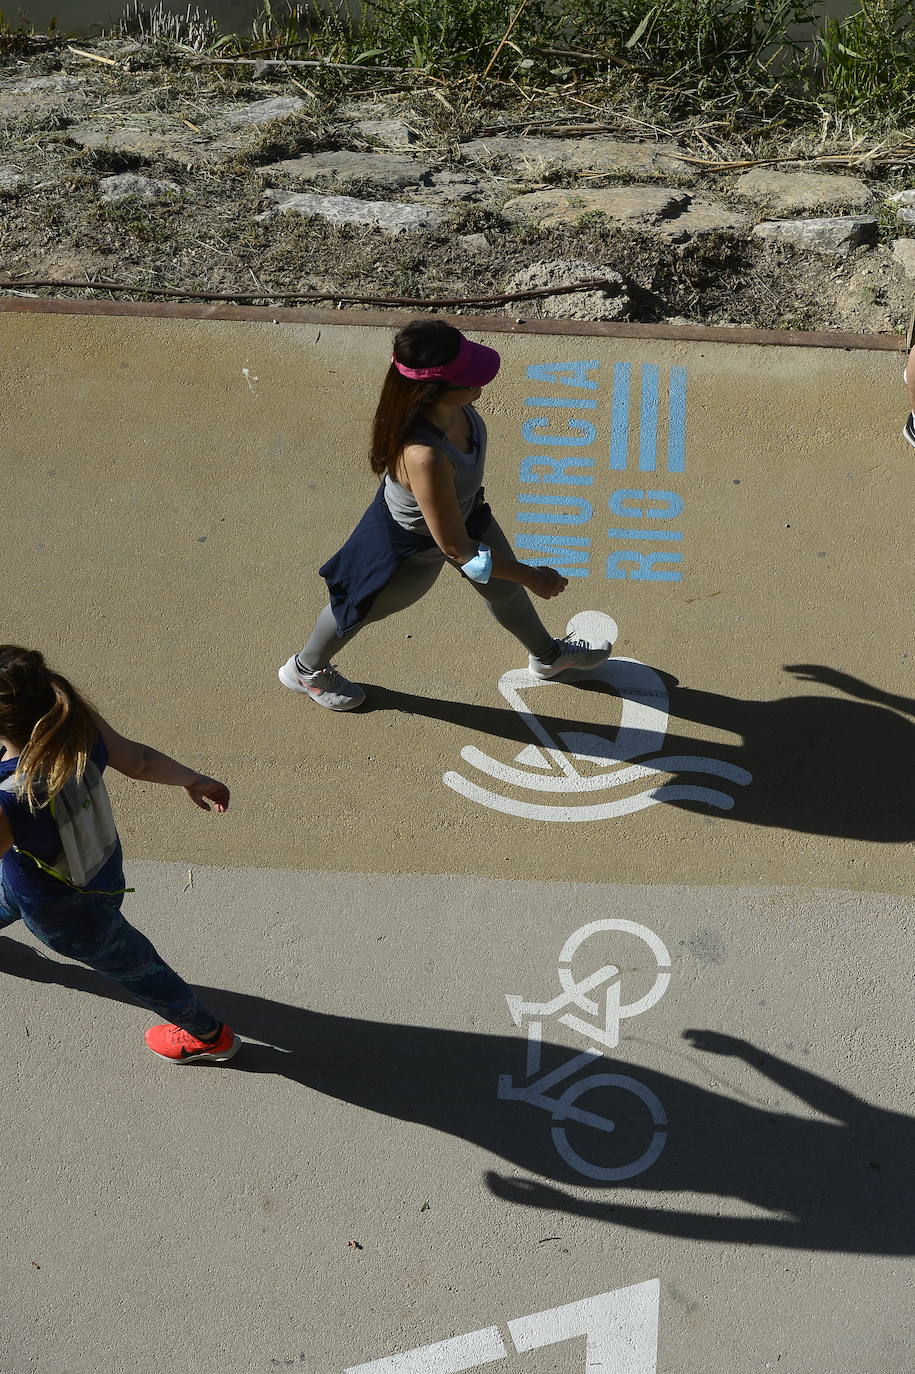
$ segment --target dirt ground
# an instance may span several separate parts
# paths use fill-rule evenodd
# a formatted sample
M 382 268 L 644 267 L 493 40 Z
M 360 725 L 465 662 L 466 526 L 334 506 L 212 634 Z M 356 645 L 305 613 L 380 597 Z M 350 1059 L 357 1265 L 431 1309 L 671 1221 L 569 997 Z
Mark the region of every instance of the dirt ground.
M 94 49 L 117 54 L 116 71 L 62 48 L 0 63 L 0 101 L 38 76 L 67 85 L 0 114 L 7 184 L 0 179 L 0 274 L 4 280 L 104 280 L 209 293 L 322 291 L 341 296 L 359 295 L 417 299 L 493 295 L 506 290 L 517 273 L 535 264 L 573 259 L 593 264 L 596 274 L 618 273 L 626 284 L 625 318 L 648 323 L 670 321 L 790 329 L 898 332 L 906 326 L 915 285 L 890 245 L 915 229 L 898 223 L 886 197 L 911 185 L 912 170 L 903 157 L 813 168 L 861 176 L 875 194 L 873 214 L 880 222 L 878 242 L 835 257 L 760 240 L 747 230 L 706 233 L 679 243 L 646 229 L 625 228 L 593 213 L 556 228 L 509 222 L 500 211 L 509 197 L 558 182 L 556 173 L 493 179 L 475 200 L 449 203 L 442 226 L 429 232 L 393 235 L 372 228 L 289 214 L 261 219 L 265 190 L 284 183 L 265 169 L 283 158 L 343 147 L 370 152 L 346 111 L 355 98 L 374 100 L 379 112 L 421 131 L 421 142 L 408 150 L 437 169 L 460 167 L 460 142 L 502 126 L 516 134 L 539 133 L 545 125 L 572 134 L 597 127 L 613 135 L 670 141 L 713 162 L 835 153 L 813 130 L 778 137 L 763 130 L 713 134 L 699 119 L 679 128 L 651 130 L 629 112 L 558 94 L 532 105 L 509 91 L 499 106 L 430 89 L 367 94 L 335 82 L 331 90 L 275 69 L 247 80 L 236 80 L 233 68 L 192 68 L 149 49 L 124 53 L 125 45 L 95 43 Z M 262 125 L 213 156 L 200 157 L 194 137 L 228 107 L 281 94 L 301 97 L 305 104 L 297 114 Z M 131 119 L 174 129 L 173 144 L 160 141 L 138 151 L 80 145 L 71 131 L 86 118 L 110 121 L 113 132 Z M 100 193 L 100 179 L 127 171 L 173 182 L 179 193 L 158 202 L 105 200 Z M 688 178 L 694 192 L 731 208 L 734 171 L 701 166 Z M 382 193 L 355 178 L 333 187 L 334 194 L 410 201 L 411 192 Z M 638 176 L 587 177 L 579 183 L 594 188 L 639 180 Z M 507 307 L 529 317 L 550 307 Z

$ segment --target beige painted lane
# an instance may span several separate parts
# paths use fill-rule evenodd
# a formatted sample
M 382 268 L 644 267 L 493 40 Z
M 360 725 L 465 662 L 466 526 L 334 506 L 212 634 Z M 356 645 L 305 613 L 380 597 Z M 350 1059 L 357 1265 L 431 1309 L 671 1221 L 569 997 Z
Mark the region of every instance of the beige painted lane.
M 228 1069 L 169 1069 L 142 1048 L 146 1013 L 112 1000 L 113 987 L 78 965 L 40 957 L 24 931 L 0 935 L 4 1003 L 0 1245 L 4 1256 L 4 1368 L 23 1374 L 244 1374 L 292 1367 L 306 1374 L 330 1374 L 494 1326 L 508 1351 L 499 1374 L 591 1374 L 582 1339 L 515 1355 L 507 1322 L 638 1285 L 645 1311 L 657 1314 L 657 1345 L 614 1320 L 601 1328 L 631 1340 L 639 1361 L 609 1365 L 628 1374 L 783 1370 L 804 1374 L 908 1374 L 915 1359 L 911 1318 L 913 1101 L 909 1073 L 912 901 L 874 894 L 666 885 L 638 886 L 205 868 L 134 860 L 128 913 L 248 1041 Z M 558 994 L 562 944 L 583 925 L 610 920 L 643 922 L 670 952 L 670 984 L 659 1001 L 623 1021 L 617 1050 L 520 1101 L 501 1090 L 527 1084 L 529 1016 L 516 1026 L 505 995 L 536 1002 Z M 650 948 L 630 931 L 599 929 L 571 957 L 577 980 L 615 962 L 624 1005 L 649 994 L 659 970 Z M 542 1015 L 542 1070 L 564 1072 L 591 1042 L 553 1011 Z M 635 1091 L 652 1093 L 667 1115 L 664 1149 L 646 1169 L 617 1181 L 583 1176 L 580 1169 L 631 1166 L 654 1140 L 649 1101 Z M 560 1095 L 581 1083 L 575 1106 L 617 1126 L 613 1133 L 562 1116 Z M 628 1081 L 594 1083 L 596 1070 Z
M 117 725 L 226 777 L 235 790 L 235 806 L 218 826 L 178 813 L 164 793 L 128 785 L 116 789 L 129 854 L 193 862 L 634 882 L 785 883 L 882 891 L 910 891 L 912 702 L 911 452 L 897 437 L 904 400 L 894 354 L 603 339 L 491 336 L 506 362 L 483 407 L 492 434 L 486 491 L 508 532 L 588 540 L 589 572 L 542 612 L 558 633 L 575 612 L 596 610 L 619 623 L 618 653 L 676 678 L 666 736 L 649 757 L 704 757 L 743 773 L 697 775 L 678 765 L 670 781 L 722 791 L 732 810 L 680 798 L 626 815 L 569 823 L 505 814 L 444 784 L 456 773 L 513 804 L 577 806 L 643 795 L 658 779 L 617 786 L 607 767 L 575 760 L 558 735 L 584 731 L 612 741 L 626 684 L 550 685 L 534 703 L 563 761 L 514 760 L 538 741 L 498 685 L 524 658 L 457 576 L 446 573 L 423 603 L 351 644 L 340 666 L 371 687 L 368 711 L 336 717 L 281 689 L 275 668 L 301 644 L 323 599 L 316 568 L 341 543 L 374 491 L 364 449 L 390 342 L 387 330 L 354 327 L 2 315 L 5 401 L 3 512 L 16 537 L 16 556 L 5 560 L 4 635 L 40 645 L 98 700 Z M 681 553 L 681 582 L 636 581 L 606 578 L 607 557 L 627 546 Z M 685 471 L 667 473 L 668 381 L 674 368 L 687 370 Z M 534 453 L 592 463 L 589 486 L 518 480 L 521 461 Z M 610 469 L 615 366 L 630 364 L 630 440 L 624 469 Z M 657 469 L 639 470 L 641 391 L 659 377 Z M 568 435 L 566 417 L 596 427 L 592 444 L 574 448 L 524 441 L 521 424 L 541 414 L 547 435 Z M 530 365 L 597 360 L 594 390 L 526 376 Z M 582 506 L 549 507 L 541 524 L 525 522 L 544 492 L 590 503 L 591 519 L 575 527 L 553 523 L 554 513 L 581 516 Z M 637 526 L 681 534 L 667 544 L 608 538 L 607 529 Z M 632 491 L 671 491 L 683 510 L 673 519 L 671 497 L 656 498 L 648 520 Z M 529 396 L 597 403 L 591 411 L 524 405 Z M 557 793 L 572 764 L 583 790 Z M 666 690 L 644 675 L 635 692 Z

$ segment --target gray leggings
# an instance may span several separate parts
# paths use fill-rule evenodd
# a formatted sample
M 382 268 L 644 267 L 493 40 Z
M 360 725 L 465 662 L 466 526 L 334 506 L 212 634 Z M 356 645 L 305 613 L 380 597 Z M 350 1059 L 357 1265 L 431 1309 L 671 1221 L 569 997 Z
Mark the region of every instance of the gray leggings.
M 337 650 L 343 647 L 367 624 L 380 621 L 412 605 L 430 590 L 446 562 L 445 556 L 436 548 L 412 555 L 401 563 L 392 577 L 375 599 L 365 620 L 342 636 L 338 636 L 333 612 L 328 604 L 320 614 L 310 638 L 297 657 L 302 666 L 315 671 L 327 665 Z M 494 578 L 486 585 L 463 579 L 480 594 L 499 623 L 519 640 L 529 653 L 539 657 L 550 654 L 556 642 L 546 629 L 535 610 L 525 589 L 518 583 Z M 513 557 L 512 550 L 501 528 L 493 520 L 480 537 L 494 551 Z

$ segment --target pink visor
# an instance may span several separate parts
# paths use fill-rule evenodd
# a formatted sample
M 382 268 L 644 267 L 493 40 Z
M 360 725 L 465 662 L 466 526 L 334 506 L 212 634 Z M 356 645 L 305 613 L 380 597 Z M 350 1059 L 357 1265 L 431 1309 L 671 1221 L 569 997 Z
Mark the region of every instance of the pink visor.
M 392 361 L 399 373 L 406 378 L 417 381 L 438 380 L 445 381 L 456 387 L 472 388 L 488 384 L 497 375 L 501 360 L 497 351 L 487 346 L 473 342 L 461 334 L 461 342 L 456 356 L 446 364 L 427 368 L 411 368 L 401 363 L 393 356 Z

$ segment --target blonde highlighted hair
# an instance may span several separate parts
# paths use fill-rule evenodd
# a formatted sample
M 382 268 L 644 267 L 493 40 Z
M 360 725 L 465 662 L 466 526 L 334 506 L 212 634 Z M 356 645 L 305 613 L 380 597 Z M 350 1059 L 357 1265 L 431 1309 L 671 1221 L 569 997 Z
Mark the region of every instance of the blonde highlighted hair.
M 13 645 L 1 645 L 0 650 L 0 735 L 21 748 L 15 776 L 18 792 L 33 813 L 56 795 L 71 776 L 82 777 L 98 730 L 90 706 L 65 677 L 47 668 L 42 653 Z

